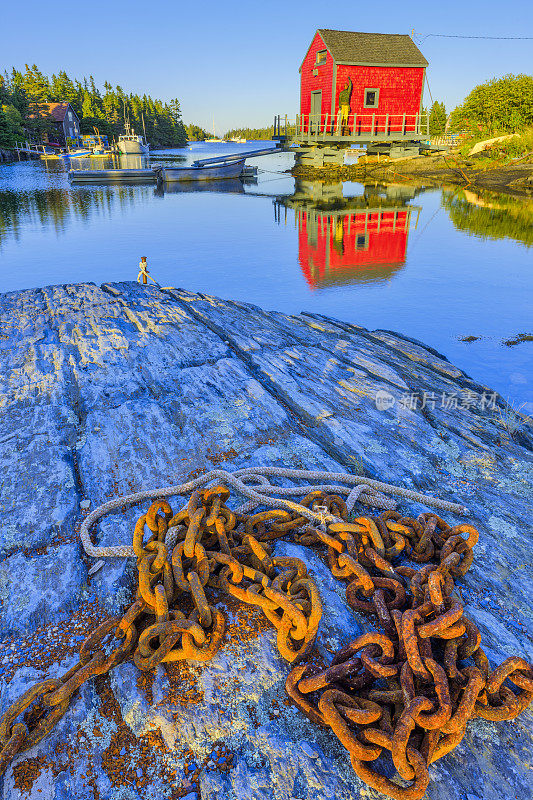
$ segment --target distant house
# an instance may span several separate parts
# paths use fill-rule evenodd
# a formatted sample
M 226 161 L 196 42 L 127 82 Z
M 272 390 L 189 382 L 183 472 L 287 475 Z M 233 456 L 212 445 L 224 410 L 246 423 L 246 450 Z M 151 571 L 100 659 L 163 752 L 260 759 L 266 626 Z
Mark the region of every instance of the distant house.
M 366 117 L 374 115 L 415 115 L 421 111 L 422 95 L 425 72 L 428 63 L 409 35 L 355 32 L 326 29 L 317 29 L 300 68 L 301 78 L 301 115 L 308 115 L 322 125 L 325 119 L 336 119 L 339 114 L 353 121 L 353 115 Z
M 79 118 L 70 103 L 61 103 L 56 102 L 49 103 L 40 109 L 40 116 L 49 116 L 54 125 L 56 132 L 47 134 L 42 137 L 51 143 L 56 143 L 65 146 L 67 139 L 75 140 L 79 140 L 81 135 Z

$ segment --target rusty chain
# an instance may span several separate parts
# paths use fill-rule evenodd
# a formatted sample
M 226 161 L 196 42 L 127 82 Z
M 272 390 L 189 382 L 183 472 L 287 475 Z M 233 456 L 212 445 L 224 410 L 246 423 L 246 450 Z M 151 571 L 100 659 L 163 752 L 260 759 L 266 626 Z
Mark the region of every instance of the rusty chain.
M 533 698 L 533 667 L 519 657 L 508 658 L 493 671 L 481 646 L 479 629 L 463 613 L 463 604 L 454 592 L 456 578 L 463 576 L 471 565 L 479 532 L 467 523 L 453 527 L 431 512 L 414 519 L 389 510 L 374 518 L 350 516 L 343 498 L 320 491 L 310 492 L 301 503 L 331 522 L 314 527 L 305 516 L 280 508 L 249 515 L 235 513 L 226 505 L 230 492 L 222 485 L 193 492 L 187 506 L 175 515 L 166 499 L 154 502 L 138 520 L 133 534 L 133 549 L 137 559 L 138 583 L 134 601 L 121 617 L 108 618 L 87 637 L 80 650 L 78 663 L 59 679 L 41 681 L 29 689 L 0 717 L 0 776 L 14 757 L 38 743 L 66 712 L 77 689 L 92 676 L 104 674 L 130 656 L 142 672 L 161 664 L 181 660 L 209 661 L 223 644 L 226 617 L 212 603 L 210 590 L 218 590 L 242 602 L 258 606 L 277 631 L 277 647 L 282 657 L 294 666 L 286 679 L 286 691 L 294 703 L 311 721 L 331 729 L 348 752 L 354 772 L 366 783 L 397 800 L 416 800 L 424 795 L 429 781 L 429 766 L 461 742 L 469 719 L 510 720 L 523 711 Z M 353 611 L 375 615 L 381 630 L 366 633 L 337 651 L 328 668 L 319 670 L 307 661 L 315 642 L 322 613 L 319 591 L 300 558 L 273 556 L 269 542 L 290 535 L 297 543 L 312 547 L 326 546 L 326 557 L 333 576 L 347 581 L 346 598 Z M 387 752 L 399 776 L 411 785 L 402 786 L 369 764 Z M 425 565 L 417 569 L 395 563 L 401 559 Z

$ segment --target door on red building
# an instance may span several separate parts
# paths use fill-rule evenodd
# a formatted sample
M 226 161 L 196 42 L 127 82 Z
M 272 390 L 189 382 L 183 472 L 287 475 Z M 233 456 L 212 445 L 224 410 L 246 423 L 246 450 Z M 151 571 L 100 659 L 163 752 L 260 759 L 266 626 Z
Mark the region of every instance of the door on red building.
M 322 90 L 317 91 L 312 91 L 311 94 L 310 122 L 309 127 L 310 132 L 318 132 L 320 128 L 322 105 Z

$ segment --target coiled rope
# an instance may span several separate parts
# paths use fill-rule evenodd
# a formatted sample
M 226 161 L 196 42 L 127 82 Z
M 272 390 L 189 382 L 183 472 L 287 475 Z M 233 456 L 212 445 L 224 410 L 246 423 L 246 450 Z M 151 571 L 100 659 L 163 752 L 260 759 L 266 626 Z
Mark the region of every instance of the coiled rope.
M 249 467 L 230 472 L 219 469 L 214 469 L 186 483 L 143 491 L 115 498 L 93 510 L 82 522 L 80 536 L 86 554 L 95 558 L 118 557 L 135 557 L 132 546 L 96 546 L 92 543 L 89 531 L 98 520 L 118 508 L 148 500 L 161 499 L 176 495 L 185 495 L 213 481 L 231 486 L 240 494 L 248 498 L 248 502 L 236 510 L 240 513 L 248 512 L 258 506 L 283 507 L 302 516 L 317 524 L 331 523 L 338 519 L 332 515 L 313 510 L 286 498 L 290 496 L 306 495 L 310 492 L 319 490 L 347 496 L 347 506 L 350 511 L 356 501 L 381 509 L 395 509 L 396 503 L 382 493 L 393 495 L 439 509 L 462 515 L 470 513 L 464 506 L 420 493 L 406 488 L 378 481 L 364 476 L 323 471 L 313 471 L 274 467 Z M 268 477 L 288 478 L 295 480 L 306 480 L 314 483 L 303 486 L 281 487 L 270 483 Z M 171 544 L 172 530 L 166 540 Z M 316 481 L 331 481 L 317 485 Z

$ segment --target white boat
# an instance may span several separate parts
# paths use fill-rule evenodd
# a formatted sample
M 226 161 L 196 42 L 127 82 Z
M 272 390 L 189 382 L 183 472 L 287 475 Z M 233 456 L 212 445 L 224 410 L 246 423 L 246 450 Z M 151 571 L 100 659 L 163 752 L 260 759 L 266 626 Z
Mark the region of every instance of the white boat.
M 234 137 L 232 138 L 230 138 L 229 141 L 236 143 L 245 143 L 248 141 L 244 138 Z
M 214 117 L 213 115 L 213 136 L 209 138 L 204 140 L 205 143 L 223 143 L 226 141 L 225 140 L 218 137 L 216 133 Z
M 245 159 L 232 160 L 204 166 L 172 167 L 162 166 L 160 169 L 162 179 L 166 182 L 183 181 L 202 181 L 239 178 L 243 170 Z
M 63 158 L 67 158 L 91 156 L 91 150 L 85 149 L 77 149 L 69 150 L 65 153 L 58 154 Z
M 117 144 L 118 150 L 122 153 L 128 155 L 145 155 L 149 153 L 149 147 L 144 137 L 139 135 L 136 135 L 130 127 L 129 122 L 126 120 L 125 127 L 125 133 L 119 136 Z

